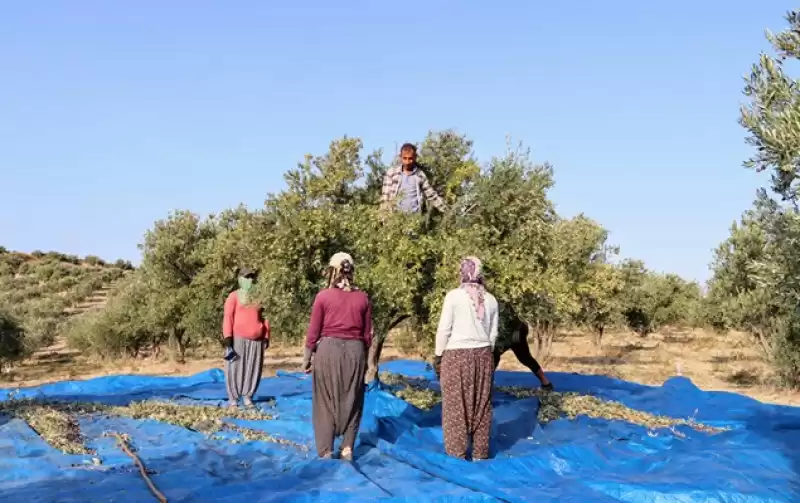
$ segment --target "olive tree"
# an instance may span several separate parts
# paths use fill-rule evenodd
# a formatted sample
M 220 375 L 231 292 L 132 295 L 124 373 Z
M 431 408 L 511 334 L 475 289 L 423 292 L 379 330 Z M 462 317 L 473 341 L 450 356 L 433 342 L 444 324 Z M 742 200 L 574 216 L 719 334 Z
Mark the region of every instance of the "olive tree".
M 760 190 L 752 209 L 746 212 L 740 225 L 732 227 L 730 238 L 716 252 L 706 311 L 713 324 L 720 328 L 738 328 L 752 333 L 763 349 L 777 364 L 788 381 L 796 383 L 800 374 L 800 334 L 797 307 L 800 303 L 800 251 L 800 217 L 798 205 L 798 183 L 800 167 L 800 88 L 796 79 L 789 75 L 788 69 L 800 56 L 800 13 L 792 11 L 785 16 L 789 27 L 777 34 L 766 32 L 774 54 L 762 53 L 746 79 L 744 93 L 749 102 L 742 107 L 740 122 L 747 132 L 747 142 L 755 148 L 755 154 L 744 163 L 745 167 L 770 174 L 771 195 L 765 190 Z

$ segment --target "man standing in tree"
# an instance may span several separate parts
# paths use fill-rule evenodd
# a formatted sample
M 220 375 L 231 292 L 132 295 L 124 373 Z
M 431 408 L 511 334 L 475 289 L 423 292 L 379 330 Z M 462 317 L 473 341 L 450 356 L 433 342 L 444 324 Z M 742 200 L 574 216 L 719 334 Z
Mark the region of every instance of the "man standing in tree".
M 420 214 L 423 210 L 423 202 L 427 202 L 442 212 L 445 210 L 445 204 L 443 200 L 431 185 L 426 175 L 416 163 L 417 155 L 417 149 L 413 144 L 405 143 L 400 150 L 401 165 L 389 169 L 383 179 L 381 198 L 381 207 L 387 211 L 397 210 L 407 213 Z
M 421 215 L 423 211 L 423 202 L 433 206 L 441 212 L 445 211 L 446 207 L 445 202 L 431 185 L 426 175 L 417 163 L 417 147 L 410 143 L 404 143 L 400 150 L 401 165 L 390 168 L 384 176 L 381 193 L 381 208 L 386 212 L 399 211 L 405 214 L 412 214 Z M 387 334 L 375 335 L 375 342 L 371 345 L 368 357 L 368 367 L 366 378 L 367 383 L 372 382 L 377 375 L 381 351 Z M 409 316 L 405 315 L 394 320 L 388 331 Z M 416 233 L 412 232 L 408 235 L 414 240 Z M 410 268 L 414 265 L 409 263 L 406 267 Z

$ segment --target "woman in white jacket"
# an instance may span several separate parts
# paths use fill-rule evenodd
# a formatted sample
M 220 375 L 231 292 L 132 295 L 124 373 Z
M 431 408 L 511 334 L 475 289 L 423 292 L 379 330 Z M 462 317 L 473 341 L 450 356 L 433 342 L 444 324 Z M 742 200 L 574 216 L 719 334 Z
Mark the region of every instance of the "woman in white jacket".
M 446 295 L 436 336 L 435 367 L 440 377 L 443 402 L 442 417 L 445 448 L 448 455 L 466 460 L 468 442 L 472 438 L 472 460 L 488 459 L 492 412 L 491 400 L 493 384 L 494 364 L 493 351 L 498 332 L 498 302 L 484 287 L 481 261 L 474 257 L 467 257 L 460 262 L 461 285 Z

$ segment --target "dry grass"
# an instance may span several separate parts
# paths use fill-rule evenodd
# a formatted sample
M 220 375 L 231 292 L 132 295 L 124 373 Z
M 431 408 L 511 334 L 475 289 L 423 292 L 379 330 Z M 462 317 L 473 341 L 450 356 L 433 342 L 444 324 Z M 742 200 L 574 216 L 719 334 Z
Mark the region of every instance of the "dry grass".
M 142 375 L 177 376 L 189 375 L 215 368 L 222 368 L 222 359 L 210 357 L 191 359 L 182 364 L 167 357 L 157 358 L 124 359 L 111 361 L 106 361 L 88 358 L 76 351 L 69 349 L 63 341 L 57 341 L 54 345 L 40 352 L 2 376 L 0 387 L 26 387 L 64 380 L 82 380 L 114 374 L 119 375 L 125 374 Z M 268 356 L 264 369 L 264 376 L 270 376 L 280 369 L 292 369 L 299 366 L 303 356 L 297 351 L 297 347 L 278 347 L 268 349 Z
M 776 387 L 773 371 L 756 344 L 746 334 L 734 333 L 722 335 L 702 330 L 667 330 L 643 338 L 631 333 L 611 333 L 604 336 L 602 348 L 598 349 L 593 345 L 591 334 L 577 333 L 563 334 L 555 340 L 552 355 L 545 368 L 552 371 L 605 375 L 643 384 L 660 385 L 668 378 L 679 375 L 689 378 L 697 386 L 706 390 L 730 391 L 747 395 L 765 402 L 800 406 L 800 393 Z M 502 357 L 500 368 L 508 370 L 525 370 L 510 351 Z
M 800 394 L 775 387 L 772 371 L 758 348 L 746 335 L 738 333 L 719 335 L 701 330 L 665 331 L 642 338 L 632 333 L 606 333 L 601 350 L 594 347 L 590 333 L 565 333 L 556 338 L 551 357 L 545 366 L 547 370 L 605 375 L 641 383 L 658 385 L 674 375 L 686 376 L 702 389 L 730 391 L 745 394 L 766 402 L 800 406 Z M 166 359 L 145 359 L 108 362 L 91 361 L 57 344 L 4 376 L 8 386 L 29 386 L 68 379 L 84 379 L 112 374 L 189 375 L 212 368 L 222 368 L 221 358 L 194 359 L 181 364 Z M 264 376 L 273 375 L 277 369 L 296 370 L 302 361 L 299 347 L 274 345 L 269 350 L 264 369 Z M 499 368 L 509 370 L 527 370 L 517 362 L 512 353 L 508 351 L 503 358 Z M 382 357 L 383 361 L 400 358 L 403 354 L 387 342 Z
M 776 388 L 772 371 L 755 344 L 744 334 L 719 335 L 700 330 L 686 331 L 665 331 L 642 338 L 630 333 L 606 334 L 601 349 L 593 346 L 591 334 L 566 333 L 556 339 L 546 370 L 606 375 L 640 383 L 657 385 L 676 375 L 686 376 L 702 389 L 732 391 L 748 395 L 765 402 L 800 405 L 800 393 Z M 268 414 L 244 410 L 230 411 L 215 407 L 184 406 L 166 402 L 139 402 L 123 407 L 110 407 L 93 404 L 70 404 L 24 400 L 0 401 L 0 413 L 23 419 L 49 444 L 65 453 L 92 454 L 80 432 L 78 419 L 83 415 L 100 414 L 161 421 L 203 433 L 214 439 L 235 442 L 258 440 L 292 445 L 304 450 L 309 448 L 253 429 L 243 428 L 226 422 L 223 418 L 270 419 Z M 82 379 L 113 374 L 188 375 L 212 368 L 221 368 L 221 358 L 196 359 L 181 365 L 167 359 L 147 359 L 107 362 L 92 361 L 67 349 L 61 344 L 42 352 L 4 376 L 9 387 L 29 386 L 68 379 Z M 545 422 L 561 417 L 573 418 L 581 416 L 621 420 L 653 429 L 667 429 L 680 436 L 677 426 L 685 426 L 713 434 L 720 430 L 696 422 L 691 418 L 668 418 L 630 409 L 619 403 L 604 401 L 592 396 L 573 393 L 546 392 L 536 389 L 505 388 L 501 390 L 519 397 L 536 396 L 541 400 L 539 420 Z M 381 381 L 393 385 L 394 394 L 422 409 L 430 409 L 442 400 L 439 393 L 428 389 L 423 380 L 381 373 Z M 273 375 L 277 369 L 299 369 L 301 357 L 297 347 L 274 346 L 269 349 L 264 371 L 265 376 Z M 525 370 L 509 351 L 502 359 L 500 369 Z M 384 349 L 383 361 L 404 357 L 389 341 Z

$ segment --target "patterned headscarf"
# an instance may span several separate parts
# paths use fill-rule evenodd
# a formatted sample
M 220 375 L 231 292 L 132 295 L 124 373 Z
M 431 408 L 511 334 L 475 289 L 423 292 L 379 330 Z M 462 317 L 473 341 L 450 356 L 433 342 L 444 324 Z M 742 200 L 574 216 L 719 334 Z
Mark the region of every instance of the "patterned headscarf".
M 329 263 L 330 270 L 328 284 L 329 288 L 334 287 L 347 291 L 355 289 L 353 284 L 354 266 L 354 262 L 352 258 L 349 254 L 340 251 L 332 256 Z
M 484 296 L 485 292 L 485 288 L 483 283 L 482 264 L 480 260 L 476 257 L 471 256 L 465 258 L 461 261 L 460 268 L 461 288 L 465 290 L 469 295 L 475 308 L 476 313 L 479 320 L 483 321 L 485 316 Z

